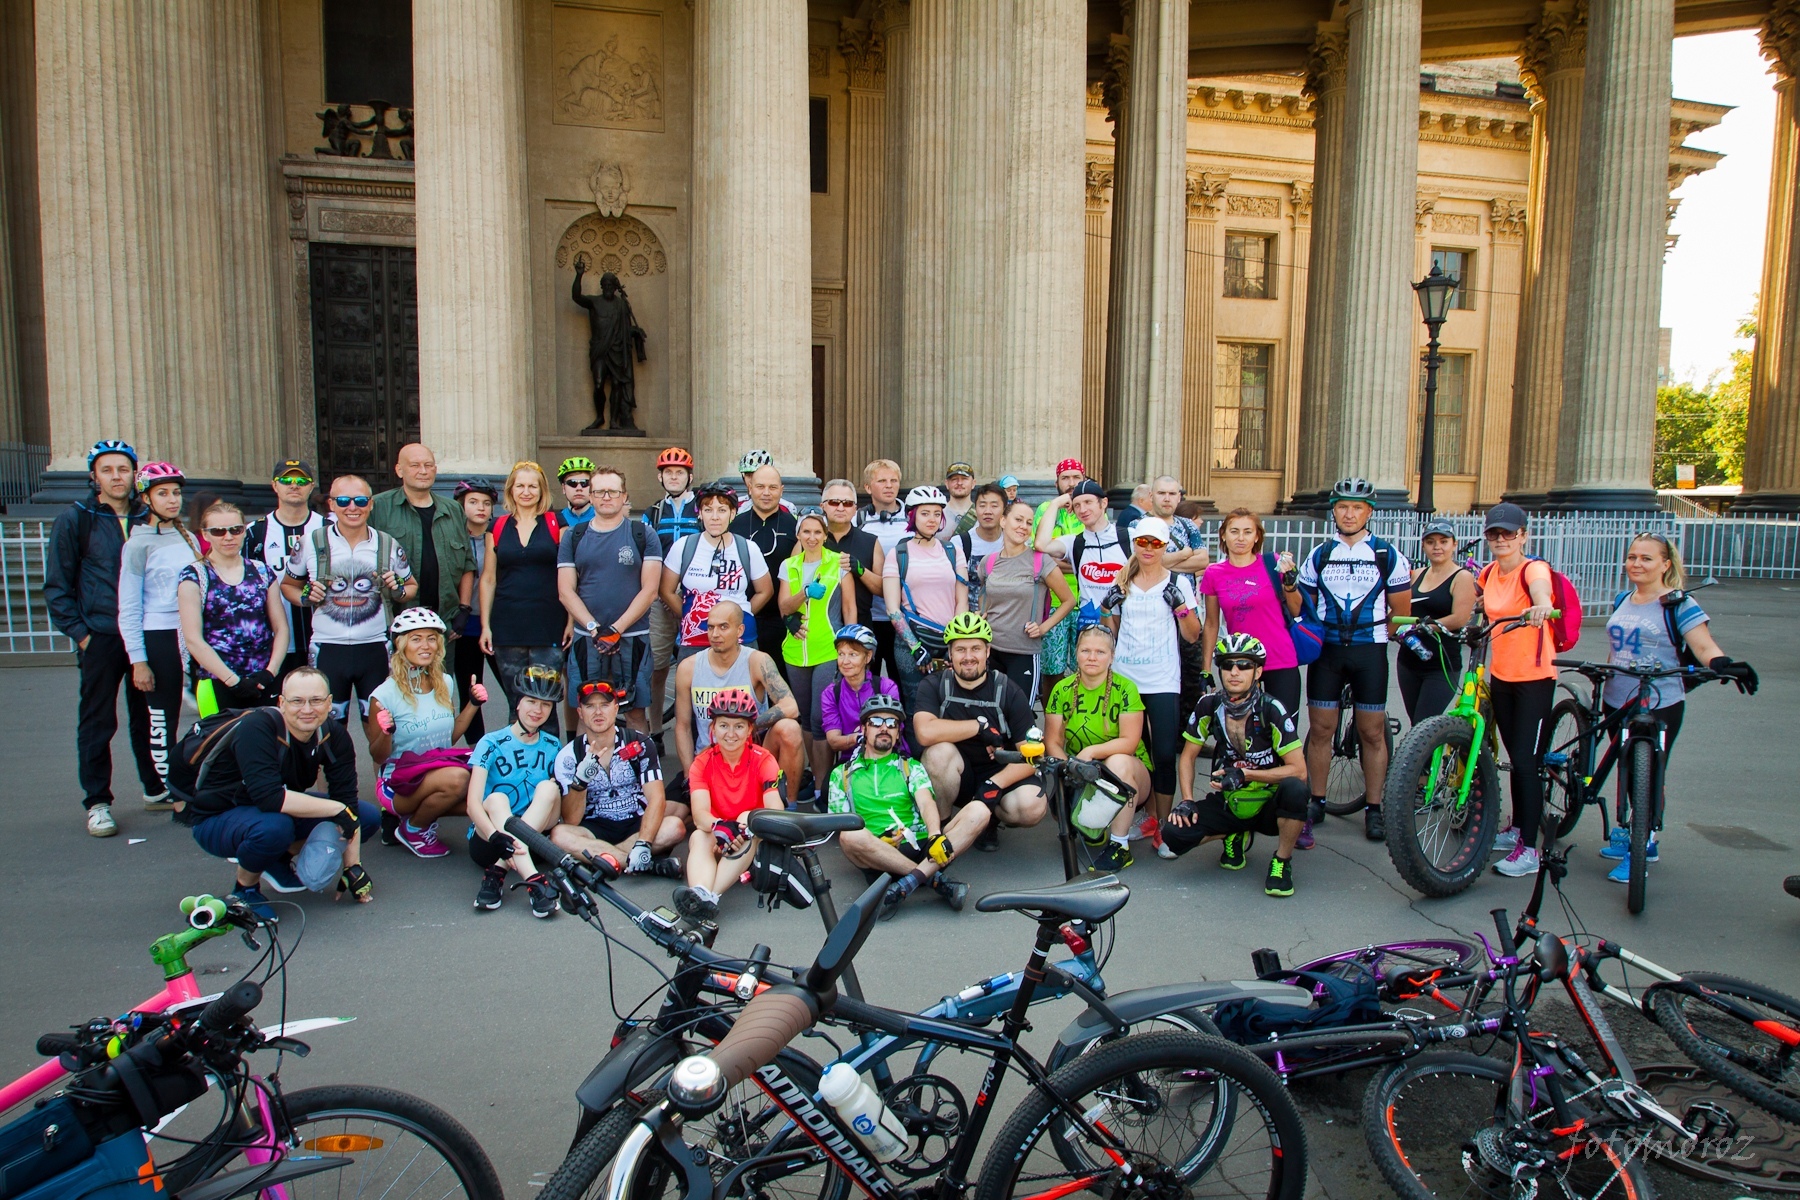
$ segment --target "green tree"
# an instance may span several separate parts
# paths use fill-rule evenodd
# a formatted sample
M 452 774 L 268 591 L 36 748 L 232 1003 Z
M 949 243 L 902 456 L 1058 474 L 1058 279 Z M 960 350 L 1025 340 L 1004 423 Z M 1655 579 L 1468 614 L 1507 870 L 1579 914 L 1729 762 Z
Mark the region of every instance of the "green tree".
M 1659 388 L 1657 397 L 1653 484 L 1657 488 L 1675 488 L 1677 463 L 1694 465 L 1696 486 L 1741 483 L 1752 365 L 1752 350 L 1741 349 L 1731 352 L 1729 374 L 1715 375 L 1703 389 L 1688 382 Z M 1757 332 L 1754 315 L 1740 323 L 1736 335 L 1753 343 Z

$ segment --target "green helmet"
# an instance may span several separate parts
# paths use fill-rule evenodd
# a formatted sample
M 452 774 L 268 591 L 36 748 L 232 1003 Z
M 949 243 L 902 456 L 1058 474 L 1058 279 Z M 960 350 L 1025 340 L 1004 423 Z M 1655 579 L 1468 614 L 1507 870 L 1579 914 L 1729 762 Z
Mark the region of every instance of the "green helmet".
M 943 637 L 946 644 L 956 640 L 973 639 L 991 643 L 992 639 L 992 629 L 988 621 L 978 614 L 965 612 L 957 615 L 944 627 Z
M 559 467 L 557 475 L 559 482 L 571 474 L 582 473 L 592 474 L 597 470 L 593 460 L 583 456 L 572 456 L 564 460 Z
M 1249 659 L 1259 666 L 1266 665 L 1266 647 L 1257 637 L 1244 633 L 1227 633 L 1220 638 L 1215 647 L 1214 659 Z

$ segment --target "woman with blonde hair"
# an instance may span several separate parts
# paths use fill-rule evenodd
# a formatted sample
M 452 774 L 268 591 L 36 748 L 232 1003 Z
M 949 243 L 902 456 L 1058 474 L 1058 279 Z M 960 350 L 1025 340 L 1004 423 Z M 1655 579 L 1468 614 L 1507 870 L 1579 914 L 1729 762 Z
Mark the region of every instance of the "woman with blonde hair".
M 558 597 L 558 544 L 561 534 L 546 473 L 540 465 L 528 460 L 516 463 L 502 485 L 501 496 L 506 512 L 493 520 L 487 532 L 479 586 L 482 653 L 491 655 L 510 710 L 516 711 L 520 695 L 519 682 L 531 667 L 561 671 L 571 636 L 571 618 Z M 555 713 L 544 728 L 555 737 L 561 733 Z
M 195 687 L 196 699 L 203 716 L 222 707 L 256 707 L 274 703 L 279 691 L 276 676 L 287 653 L 287 615 L 277 572 L 243 553 L 247 524 L 238 506 L 217 497 L 199 507 L 198 526 L 208 545 L 205 557 L 180 569 L 177 588 L 183 641 Z
M 440 617 L 427 607 L 412 607 L 400 613 L 389 628 L 393 643 L 389 677 L 371 694 L 365 731 L 372 757 L 378 765 L 377 800 L 393 821 L 397 841 L 421 858 L 440 858 L 450 853 L 435 831 L 439 817 L 464 810 L 470 779 L 468 748 L 452 748 L 486 699 L 486 688 L 473 684 L 468 702 L 457 712 L 445 670 L 447 629 Z

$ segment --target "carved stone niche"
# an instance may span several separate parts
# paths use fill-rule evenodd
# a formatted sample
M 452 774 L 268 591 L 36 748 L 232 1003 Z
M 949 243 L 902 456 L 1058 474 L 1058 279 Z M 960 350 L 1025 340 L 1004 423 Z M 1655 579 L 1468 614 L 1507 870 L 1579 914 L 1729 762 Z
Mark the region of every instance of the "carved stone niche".
M 585 294 L 598 294 L 602 272 L 617 274 L 630 302 L 635 320 L 647 335 L 647 361 L 635 364 L 636 424 L 653 439 L 669 437 L 673 428 L 669 409 L 671 365 L 677 351 L 672 338 L 669 264 L 665 234 L 675 215 L 671 209 L 631 204 L 628 214 L 608 216 L 593 205 L 551 201 L 548 206 L 551 229 L 562 226 L 551 254 L 554 371 L 555 375 L 554 429 L 540 429 L 540 440 L 549 443 L 559 438 L 573 438 L 593 420 L 592 377 L 588 362 L 589 325 L 586 313 L 569 299 L 577 257 L 587 263 L 582 285 Z M 592 457 L 604 436 L 579 439 Z

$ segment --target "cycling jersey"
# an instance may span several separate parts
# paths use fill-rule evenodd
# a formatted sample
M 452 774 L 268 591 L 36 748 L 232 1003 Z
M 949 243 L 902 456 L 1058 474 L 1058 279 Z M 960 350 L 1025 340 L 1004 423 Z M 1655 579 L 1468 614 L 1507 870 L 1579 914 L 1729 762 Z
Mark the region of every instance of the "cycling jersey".
M 1202 753 L 1209 753 L 1216 768 L 1241 762 L 1256 770 L 1269 770 L 1279 765 L 1285 755 L 1301 748 L 1293 716 L 1268 693 L 1259 693 L 1260 701 L 1247 720 L 1241 745 L 1231 745 L 1222 708 L 1226 698 L 1222 690 L 1204 695 L 1196 704 L 1183 736 L 1187 741 L 1204 747 Z M 1278 784 L 1248 780 L 1243 787 L 1222 794 L 1228 808 L 1237 816 L 1253 815 L 1277 790 Z
M 556 514 L 560 528 L 564 530 L 571 529 L 578 525 L 585 524 L 592 520 L 596 510 L 591 504 L 578 513 L 572 506 L 566 506 L 558 510 Z
M 576 769 L 589 752 L 586 734 L 578 735 L 560 750 L 554 761 L 554 778 L 565 793 L 581 790 L 586 794 L 583 820 L 638 820 L 646 807 L 645 784 L 663 779 L 655 744 L 647 735 L 617 727 L 613 753 L 599 775 L 584 787 L 575 781 Z
M 921 763 L 892 753 L 870 758 L 860 751 L 831 772 L 828 783 L 828 811 L 835 814 L 855 814 L 861 816 L 869 833 L 889 841 L 908 841 L 916 846 L 929 835 L 918 810 L 915 797 L 921 791 L 930 792 L 930 778 Z
M 1072 756 L 1088 748 L 1117 738 L 1120 734 L 1120 716 L 1125 713 L 1143 713 L 1145 707 L 1137 686 L 1128 678 L 1113 671 L 1105 687 L 1090 689 L 1082 686 L 1079 674 L 1068 675 L 1052 688 L 1045 705 L 1046 715 L 1057 715 L 1064 720 L 1064 748 Z M 1148 771 L 1153 766 L 1150 754 L 1141 737 L 1134 754 Z
M 708 747 L 697 755 L 688 773 L 689 794 L 701 791 L 708 793 L 711 812 L 715 820 L 739 820 L 743 814 L 763 806 L 764 798 L 778 792 L 781 779 L 780 768 L 775 758 L 759 745 L 748 743 L 735 767 L 730 764 L 717 746 Z
M 1336 534 L 1309 554 L 1300 567 L 1298 585 L 1313 605 L 1323 627 L 1326 645 L 1385 644 L 1388 639 L 1386 626 L 1390 594 L 1411 592 L 1411 565 L 1402 553 L 1383 540 L 1369 534 L 1353 544 Z

